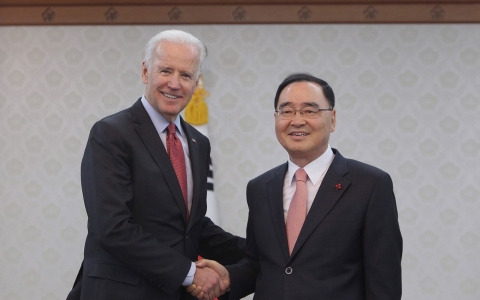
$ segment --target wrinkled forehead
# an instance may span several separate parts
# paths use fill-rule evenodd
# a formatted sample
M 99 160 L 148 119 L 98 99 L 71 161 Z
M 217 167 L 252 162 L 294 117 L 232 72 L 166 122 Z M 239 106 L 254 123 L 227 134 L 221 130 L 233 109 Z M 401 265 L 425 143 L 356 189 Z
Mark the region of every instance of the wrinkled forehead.
M 180 67 L 185 68 L 194 73 L 199 73 L 200 65 L 200 57 L 198 48 L 193 45 L 167 42 L 163 41 L 158 44 L 156 48 L 155 53 L 153 57 L 153 65 L 160 64 L 164 65 L 174 64 Z

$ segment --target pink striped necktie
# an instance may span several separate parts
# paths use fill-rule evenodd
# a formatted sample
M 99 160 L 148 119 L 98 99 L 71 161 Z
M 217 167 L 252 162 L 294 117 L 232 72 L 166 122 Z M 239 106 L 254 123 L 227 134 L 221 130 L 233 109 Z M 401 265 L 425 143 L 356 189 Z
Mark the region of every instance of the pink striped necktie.
M 307 189 L 306 184 L 307 178 L 307 174 L 304 169 L 301 168 L 296 171 L 295 175 L 296 181 L 296 189 L 291 201 L 287 215 L 286 225 L 287 237 L 290 256 L 292 252 L 306 217 L 307 213 Z
M 173 166 L 181 188 L 184 200 L 187 210 L 187 221 L 189 218 L 188 204 L 187 185 L 187 177 L 186 170 L 185 157 L 181 141 L 179 139 L 176 134 L 176 127 L 174 123 L 170 123 L 167 129 L 168 133 L 167 138 L 167 150 L 171 161 Z

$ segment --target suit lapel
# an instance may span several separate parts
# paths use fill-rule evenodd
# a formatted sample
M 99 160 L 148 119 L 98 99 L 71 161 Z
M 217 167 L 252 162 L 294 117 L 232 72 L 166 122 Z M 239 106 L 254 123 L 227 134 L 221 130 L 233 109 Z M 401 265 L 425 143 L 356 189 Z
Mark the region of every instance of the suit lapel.
M 282 249 L 281 249 L 287 261 L 289 257 L 288 246 L 285 224 L 283 204 L 283 189 L 285 174 L 287 170 L 288 164 L 286 163 L 278 168 L 274 174 L 273 178 L 266 184 L 268 200 L 270 207 L 271 216 L 276 230 L 276 234 Z
M 345 158 L 340 153 L 334 149 L 335 157 L 323 180 L 311 207 L 291 255 L 292 258 L 307 240 L 309 237 L 319 225 L 334 206 L 351 183 L 344 176 L 348 171 L 347 163 Z M 337 189 L 337 184 L 341 184 L 341 189 Z
M 200 186 L 199 181 L 200 183 L 200 168 L 199 149 L 195 137 L 188 124 L 181 117 L 181 123 L 187 139 L 188 143 L 189 150 L 190 160 L 193 182 L 193 192 L 191 208 L 190 213 L 190 218 L 194 218 L 199 214 L 197 213 L 198 209 L 199 201 L 196 196 L 201 195 Z M 190 229 L 191 225 L 195 223 L 194 220 L 190 220 L 188 225 L 188 229 Z
M 172 164 L 164 146 L 149 116 L 139 99 L 132 107 L 132 119 L 135 124 L 134 128 L 147 149 L 150 153 L 163 175 L 166 182 L 173 194 L 178 207 L 181 211 L 186 223 L 186 214 L 187 212 L 183 198 L 183 195 Z

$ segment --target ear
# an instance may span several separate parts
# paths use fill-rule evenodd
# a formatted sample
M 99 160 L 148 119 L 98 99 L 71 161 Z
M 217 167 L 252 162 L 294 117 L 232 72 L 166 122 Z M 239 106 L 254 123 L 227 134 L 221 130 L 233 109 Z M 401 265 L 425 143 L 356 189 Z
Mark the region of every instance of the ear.
M 148 82 L 148 69 L 144 60 L 142 63 L 142 82 L 145 84 L 149 83 Z
M 334 132 L 335 131 L 336 119 L 336 111 L 337 110 L 333 109 L 331 115 L 331 125 L 330 132 Z

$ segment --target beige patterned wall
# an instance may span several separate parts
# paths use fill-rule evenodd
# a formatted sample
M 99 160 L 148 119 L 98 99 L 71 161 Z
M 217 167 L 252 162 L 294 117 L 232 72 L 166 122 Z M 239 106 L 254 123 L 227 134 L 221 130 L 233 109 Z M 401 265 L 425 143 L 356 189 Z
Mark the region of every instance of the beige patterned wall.
M 288 156 L 275 139 L 273 124 L 273 96 L 280 81 L 291 72 L 306 71 L 325 79 L 332 85 L 337 97 L 337 128 L 330 143 L 345 156 L 368 162 L 389 172 L 393 178 L 404 241 L 403 278 L 405 300 L 475 300 L 480 298 L 480 25 L 253 25 L 177 26 L 196 35 L 208 45 L 210 55 L 204 69 L 205 87 L 211 93 L 209 130 L 213 149 L 216 194 L 221 212 L 221 225 L 231 232 L 244 235 L 247 212 L 244 194 L 248 180 L 285 161 Z M 86 228 L 86 218 L 79 181 L 80 162 L 90 127 L 98 119 L 131 105 L 144 91 L 139 75 L 145 41 L 166 26 L 60 26 L 56 27 L 0 27 L 0 299 L 64 299 L 72 284 L 81 261 Z

